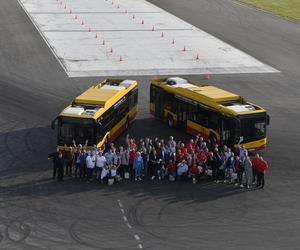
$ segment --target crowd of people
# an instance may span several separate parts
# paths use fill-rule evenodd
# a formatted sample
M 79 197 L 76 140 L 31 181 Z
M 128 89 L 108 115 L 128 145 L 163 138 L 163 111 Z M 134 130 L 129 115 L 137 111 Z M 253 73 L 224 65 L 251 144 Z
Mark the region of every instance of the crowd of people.
M 135 181 L 140 181 L 143 179 L 155 180 L 182 181 L 191 182 L 195 184 L 202 179 L 208 178 L 217 183 L 230 183 L 242 188 L 259 187 L 263 188 L 265 184 L 265 176 L 268 165 L 266 160 L 258 154 L 250 158 L 247 150 L 242 145 L 233 150 L 225 145 L 220 147 L 215 139 L 209 139 L 205 140 L 199 135 L 194 139 L 190 139 L 188 143 L 177 141 L 171 135 L 168 141 L 161 139 L 142 138 L 137 142 L 128 135 L 126 137 L 125 146 L 121 146 L 117 149 L 113 143 L 107 144 L 104 149 L 97 148 L 96 145 L 87 151 L 86 145 L 77 145 L 73 140 L 73 147 L 65 148 L 63 151 L 57 148 L 56 152 L 49 154 L 48 159 L 53 159 L 53 178 L 62 181 L 64 176 L 73 176 L 81 180 L 92 181 L 97 181 L 111 185 L 118 182 L 131 179 Z

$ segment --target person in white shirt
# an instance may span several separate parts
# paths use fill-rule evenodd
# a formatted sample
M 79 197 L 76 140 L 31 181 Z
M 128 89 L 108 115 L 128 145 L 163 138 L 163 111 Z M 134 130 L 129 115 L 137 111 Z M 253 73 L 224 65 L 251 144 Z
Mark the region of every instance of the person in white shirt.
M 98 154 L 96 157 L 96 176 L 97 180 L 100 179 L 101 173 L 104 165 L 106 165 L 106 158 L 103 156 L 102 151 L 100 151 L 99 149 Z
M 185 160 L 182 160 L 182 162 L 178 164 L 177 169 L 177 175 L 181 180 L 185 180 L 187 177 L 188 170 L 188 166 Z
M 128 166 L 129 162 L 129 152 L 126 148 L 124 151 L 124 149 L 121 145 L 120 150 L 120 154 L 119 152 L 120 158 L 120 160 L 119 173 L 122 179 L 123 177 L 124 179 L 125 172 L 128 172 L 129 170 Z
M 173 136 L 170 136 L 170 138 L 167 144 L 172 153 L 175 153 L 176 151 L 176 141 L 175 141 Z
M 101 176 L 101 183 L 107 183 L 108 179 L 109 171 L 109 167 L 106 165 L 104 165 L 102 169 Z
M 87 170 L 87 178 L 89 181 L 92 177 L 92 176 L 95 166 L 96 159 L 94 154 L 92 153 L 94 152 L 89 152 L 91 153 L 87 156 L 86 160 Z

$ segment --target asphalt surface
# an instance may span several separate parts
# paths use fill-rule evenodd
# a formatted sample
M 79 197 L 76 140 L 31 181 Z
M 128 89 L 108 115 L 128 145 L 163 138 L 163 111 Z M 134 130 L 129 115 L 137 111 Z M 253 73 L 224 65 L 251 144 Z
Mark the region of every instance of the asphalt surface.
M 215 184 L 204 181 L 196 185 L 185 183 L 153 182 L 147 181 L 139 183 L 126 182 L 110 187 L 68 179 L 61 183 L 51 180 L 51 164 L 47 160 L 47 154 L 53 150 L 55 145 L 54 135 L 49 126 L 50 122 L 73 97 L 100 79 L 94 78 L 68 78 L 16 0 L 0 1 L 0 155 L 0 249 L 137 249 L 141 247 L 149 249 L 299 249 L 300 237 L 300 204 L 299 195 L 300 173 L 298 160 L 300 140 L 299 126 L 300 122 L 300 100 L 299 96 L 300 74 L 300 25 L 270 15 L 227 0 L 190 0 L 186 1 L 156 0 L 152 2 L 281 71 L 281 73 L 264 75 L 225 75 L 213 76 L 209 82 L 242 95 L 268 109 L 271 117 L 271 125 L 268 131 L 269 144 L 264 155 L 270 166 L 267 176 L 265 189 L 246 191 L 222 184 Z M 149 78 L 140 77 L 140 111 L 137 119 L 130 129 L 130 134 L 138 138 L 144 135 L 166 137 L 172 134 L 178 139 L 188 139 L 185 134 L 168 128 L 148 115 L 148 99 Z M 188 76 L 194 80 L 201 80 L 203 76 Z

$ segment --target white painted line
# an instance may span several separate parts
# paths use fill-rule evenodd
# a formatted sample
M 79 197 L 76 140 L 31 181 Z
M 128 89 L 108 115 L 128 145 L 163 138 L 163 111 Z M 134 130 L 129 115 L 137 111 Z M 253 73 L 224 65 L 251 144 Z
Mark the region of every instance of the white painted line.
M 138 245 L 139 249 L 143 249 L 143 245 L 141 244 Z
M 132 229 L 132 227 L 127 221 L 127 225 L 129 229 Z
M 121 208 L 123 207 L 123 205 L 119 199 L 118 202 L 118 203 Z
M 96 76 L 153 75 L 183 75 L 196 74 L 257 73 L 278 72 L 277 70 L 261 62 L 249 55 L 235 48 L 211 35 L 144 0 L 118 0 L 118 3 L 113 5 L 103 0 L 70 0 L 66 9 L 55 0 L 18 0 L 66 72 L 71 77 Z M 110 52 L 113 47 L 113 53 Z
M 140 237 L 136 234 L 135 233 L 134 238 L 138 241 L 140 241 Z
M 124 221 L 127 222 L 128 221 L 126 216 L 123 216 Z
M 125 213 L 124 209 L 120 209 L 122 214 L 126 214 Z

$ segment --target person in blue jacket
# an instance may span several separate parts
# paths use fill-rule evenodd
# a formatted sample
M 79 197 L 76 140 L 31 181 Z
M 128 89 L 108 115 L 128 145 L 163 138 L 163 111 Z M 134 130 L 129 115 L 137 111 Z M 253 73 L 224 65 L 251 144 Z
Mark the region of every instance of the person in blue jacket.
M 141 178 L 142 169 L 144 168 L 143 160 L 140 153 L 141 152 L 137 152 L 136 156 L 135 156 L 133 164 L 133 168 L 135 172 L 135 181 L 139 180 L 143 180 Z

